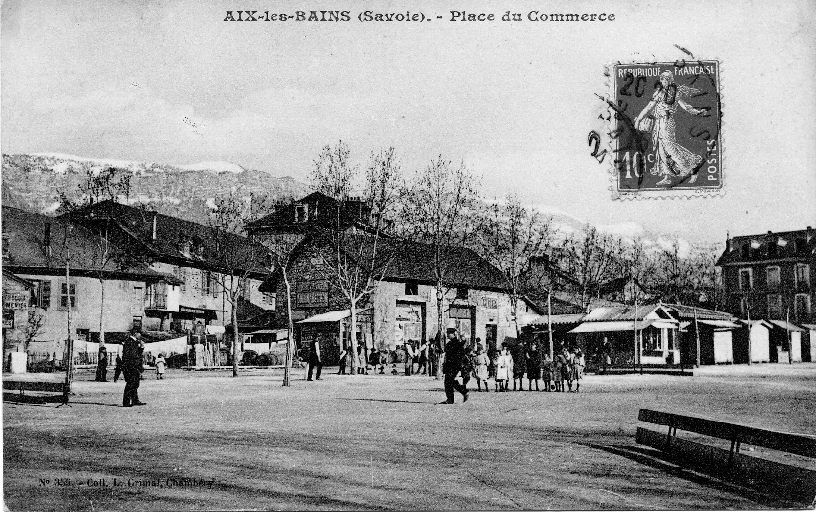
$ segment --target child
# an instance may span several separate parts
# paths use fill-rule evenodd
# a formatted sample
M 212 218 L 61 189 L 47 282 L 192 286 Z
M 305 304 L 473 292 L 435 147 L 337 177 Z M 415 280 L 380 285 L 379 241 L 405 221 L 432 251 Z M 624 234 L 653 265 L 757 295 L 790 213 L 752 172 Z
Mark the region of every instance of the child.
M 465 353 L 462 359 L 462 364 L 460 372 L 462 377 L 462 383 L 466 390 L 467 389 L 467 385 L 472 375 L 475 371 L 473 360 L 472 348 L 468 345 L 465 349 Z
M 551 384 L 553 377 L 553 363 L 548 353 L 545 352 L 543 356 L 542 367 L 542 378 L 544 387 L 543 391 L 548 392 L 552 391 Z
M 578 393 L 580 388 L 580 381 L 582 378 L 585 365 L 585 359 L 583 354 L 581 350 L 577 349 L 573 358 L 572 365 L 572 372 L 576 387 L 575 392 Z
M 489 361 L 487 355 L 483 353 L 481 346 L 477 346 L 477 351 L 475 361 L 476 365 L 474 375 L 477 381 L 477 387 L 479 392 L 481 392 L 481 382 L 485 381 L 485 392 L 489 392 L 487 381 L 488 379 L 488 367 Z
M 501 391 L 506 392 L 508 388 L 507 381 L 509 380 L 512 370 L 513 360 L 506 345 L 502 345 L 502 350 L 498 357 L 496 365 L 496 392 Z
M 157 379 L 163 379 L 166 368 L 166 362 L 163 354 L 159 354 L 155 362 L 156 366 L 157 375 Z
M 573 352 L 566 349 L 564 351 L 564 357 L 565 361 L 562 370 L 562 381 L 566 381 L 568 390 L 568 392 L 572 392 L 573 374 L 573 367 L 572 363 L 573 359 Z M 563 390 L 563 383 L 562 385 L 562 392 Z

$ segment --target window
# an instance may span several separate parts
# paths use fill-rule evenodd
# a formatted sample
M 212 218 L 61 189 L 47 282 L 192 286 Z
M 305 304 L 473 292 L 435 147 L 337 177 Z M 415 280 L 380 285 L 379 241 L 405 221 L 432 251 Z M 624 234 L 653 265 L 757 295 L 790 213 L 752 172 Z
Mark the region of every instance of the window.
M 456 299 L 467 300 L 468 298 L 468 288 L 465 286 L 461 286 L 456 288 Z
M 749 260 L 750 258 L 750 243 L 746 243 L 741 246 L 741 256 L 742 260 Z
M 809 319 L 811 313 L 810 304 L 810 296 L 807 294 L 797 294 L 795 297 L 795 315 L 797 320 L 802 321 L 810 320 Z
M 662 355 L 663 349 L 663 340 L 661 331 L 656 329 L 644 329 L 641 334 L 643 354 L 647 356 L 658 356 Z
M 51 281 L 39 280 L 31 280 L 36 285 L 31 296 L 31 306 L 37 307 L 45 310 L 49 309 L 51 301 Z
M 145 309 L 157 309 L 162 310 L 166 308 L 166 284 L 162 282 L 157 283 L 149 283 L 145 291 Z
M 768 308 L 768 314 L 769 318 L 778 319 L 782 317 L 782 296 L 779 294 L 770 294 L 767 296 Z
M 274 309 L 276 308 L 276 294 L 272 292 L 264 292 L 263 295 L 263 303 L 270 306 Z
M 76 283 L 70 283 L 70 285 L 66 283 L 60 283 L 60 309 L 67 310 L 69 301 L 70 299 L 70 309 L 76 309 Z
M 201 271 L 201 289 L 203 295 L 209 295 L 211 291 L 212 285 L 212 274 L 208 271 Z
M 810 282 L 809 265 L 807 264 L 800 263 L 795 265 L 795 281 L 797 290 L 808 290 L 810 287 Z
M 777 250 L 777 246 L 778 248 L 776 241 L 770 241 L 768 242 L 767 251 L 768 257 L 769 259 L 773 259 L 777 258 L 778 251 Z
M 178 266 L 174 268 L 174 273 L 175 277 L 179 279 L 182 282 L 181 287 L 181 291 L 182 293 L 186 292 L 186 268 Z
M 297 223 L 303 223 L 308 221 L 308 205 L 298 204 L 300 205 L 295 205 L 295 216 L 294 221 Z
M 796 254 L 803 254 L 807 252 L 807 243 L 805 239 L 796 239 L 794 242 L 794 246 Z
M 418 290 L 418 283 L 414 281 L 407 281 L 405 284 L 405 289 L 404 291 L 405 295 L 419 295 Z
M 767 288 L 773 290 L 777 289 L 780 284 L 780 267 L 776 266 L 768 266 L 766 270 Z
M 739 269 L 739 284 L 740 290 L 744 291 L 748 291 L 752 289 L 752 269 L 748 268 L 744 269 Z

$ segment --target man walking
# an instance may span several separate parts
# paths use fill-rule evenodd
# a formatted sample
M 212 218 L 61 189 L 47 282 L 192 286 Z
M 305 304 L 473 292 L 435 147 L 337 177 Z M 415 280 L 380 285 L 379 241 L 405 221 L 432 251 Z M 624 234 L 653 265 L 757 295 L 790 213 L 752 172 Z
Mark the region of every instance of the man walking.
M 309 357 L 309 365 L 308 370 L 307 381 L 312 381 L 313 370 L 316 368 L 316 380 L 321 380 L 322 360 L 320 350 L 319 341 L 315 340 L 312 345 Z
M 130 336 L 123 346 L 122 365 L 122 369 L 126 383 L 123 396 L 123 407 L 140 406 L 146 404 L 139 400 L 138 393 L 143 367 L 143 344 L 141 340 L 141 333 L 137 332 Z
M 460 392 L 463 396 L 463 402 L 466 402 L 468 398 L 468 392 L 467 388 L 456 380 L 457 375 L 462 371 L 463 363 L 463 359 L 465 356 L 465 348 L 463 343 L 454 330 L 448 331 L 448 339 L 445 346 L 443 367 L 442 368 L 444 375 L 444 386 L 447 399 L 439 404 L 454 404 L 454 390 Z

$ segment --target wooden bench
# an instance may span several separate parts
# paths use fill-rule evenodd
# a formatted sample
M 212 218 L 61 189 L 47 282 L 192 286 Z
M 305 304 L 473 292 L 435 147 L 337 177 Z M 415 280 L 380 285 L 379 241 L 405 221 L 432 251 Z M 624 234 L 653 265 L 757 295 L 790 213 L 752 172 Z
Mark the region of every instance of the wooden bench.
M 3 389 L 8 390 L 19 391 L 19 396 L 21 400 L 25 397 L 25 391 L 29 391 L 49 393 L 57 393 L 61 395 L 63 404 L 67 404 L 69 400 L 70 390 L 70 385 L 65 382 L 56 382 L 29 380 L 16 380 L 3 378 Z
M 646 409 L 640 409 L 638 421 L 666 427 L 665 433 L 641 427 L 637 428 L 636 443 L 661 450 L 664 454 L 703 471 L 750 484 L 758 483 L 763 489 L 810 505 L 816 502 L 816 472 L 806 468 L 745 455 L 739 451 L 743 445 L 748 445 L 770 449 L 816 460 L 816 436 L 775 431 L 727 422 Z M 730 442 L 729 451 L 676 437 L 678 429 Z

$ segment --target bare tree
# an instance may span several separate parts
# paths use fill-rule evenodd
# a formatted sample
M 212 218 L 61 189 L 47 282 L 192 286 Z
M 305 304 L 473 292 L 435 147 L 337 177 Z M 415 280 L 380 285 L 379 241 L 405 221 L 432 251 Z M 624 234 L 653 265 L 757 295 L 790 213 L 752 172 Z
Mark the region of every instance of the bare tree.
M 240 353 L 238 317 L 238 305 L 248 288 L 251 279 L 261 279 L 267 272 L 270 264 L 268 251 L 265 247 L 242 236 L 245 224 L 252 220 L 252 200 L 241 197 L 236 190 L 229 194 L 214 199 L 214 206 L 210 215 L 210 243 L 214 253 L 215 268 L 211 269 L 210 276 L 221 290 L 230 306 L 231 313 L 232 335 L 233 377 L 237 377 Z
M 35 308 L 28 312 L 27 320 L 24 332 L 24 349 L 26 353 L 28 352 L 30 345 L 42 330 L 45 323 L 45 316 L 43 310 Z
M 404 237 L 427 244 L 433 253 L 433 271 L 436 284 L 437 306 L 437 324 L 439 341 L 444 351 L 443 320 L 444 301 L 451 275 L 456 271 L 456 263 L 448 254 L 451 247 L 467 247 L 472 241 L 478 226 L 477 217 L 473 215 L 478 203 L 477 181 L 463 162 L 455 166 L 440 155 L 416 175 L 404 192 L 403 197 L 401 214 L 403 221 L 401 233 Z M 438 367 L 437 377 L 441 377 L 441 367 Z
M 585 309 L 589 306 L 593 297 L 600 295 L 600 288 L 602 283 L 615 276 L 620 269 L 619 265 L 621 249 L 621 241 L 613 236 L 599 232 L 596 228 L 587 224 L 581 232 L 570 237 L 565 242 L 565 257 L 560 262 L 562 268 L 577 284 L 576 296 L 580 301 L 581 307 Z
M 518 302 L 525 291 L 525 287 L 537 258 L 547 254 L 552 241 L 551 219 L 542 217 L 539 212 L 524 207 L 515 196 L 510 196 L 503 205 L 496 202 L 489 207 L 486 219 L 480 225 L 479 252 L 492 264 L 502 272 L 511 291 L 510 296 L 513 320 L 516 325 L 516 336 L 519 337 L 518 314 Z
M 341 141 L 335 147 L 325 146 L 315 162 L 312 180 L 314 189 L 334 199 L 331 225 L 312 233 L 308 248 L 320 263 L 315 268 L 348 305 L 350 313 L 350 354 L 357 354 L 357 315 L 363 305 L 367 303 L 384 276 L 393 256 L 393 247 L 384 238 L 384 228 L 392 214 L 399 183 L 400 166 L 392 147 L 372 155 L 364 176 L 363 197 L 354 199 L 351 192 L 359 177 L 359 168 L 351 164 L 349 147 Z M 352 374 L 356 374 L 357 358 L 352 356 Z

